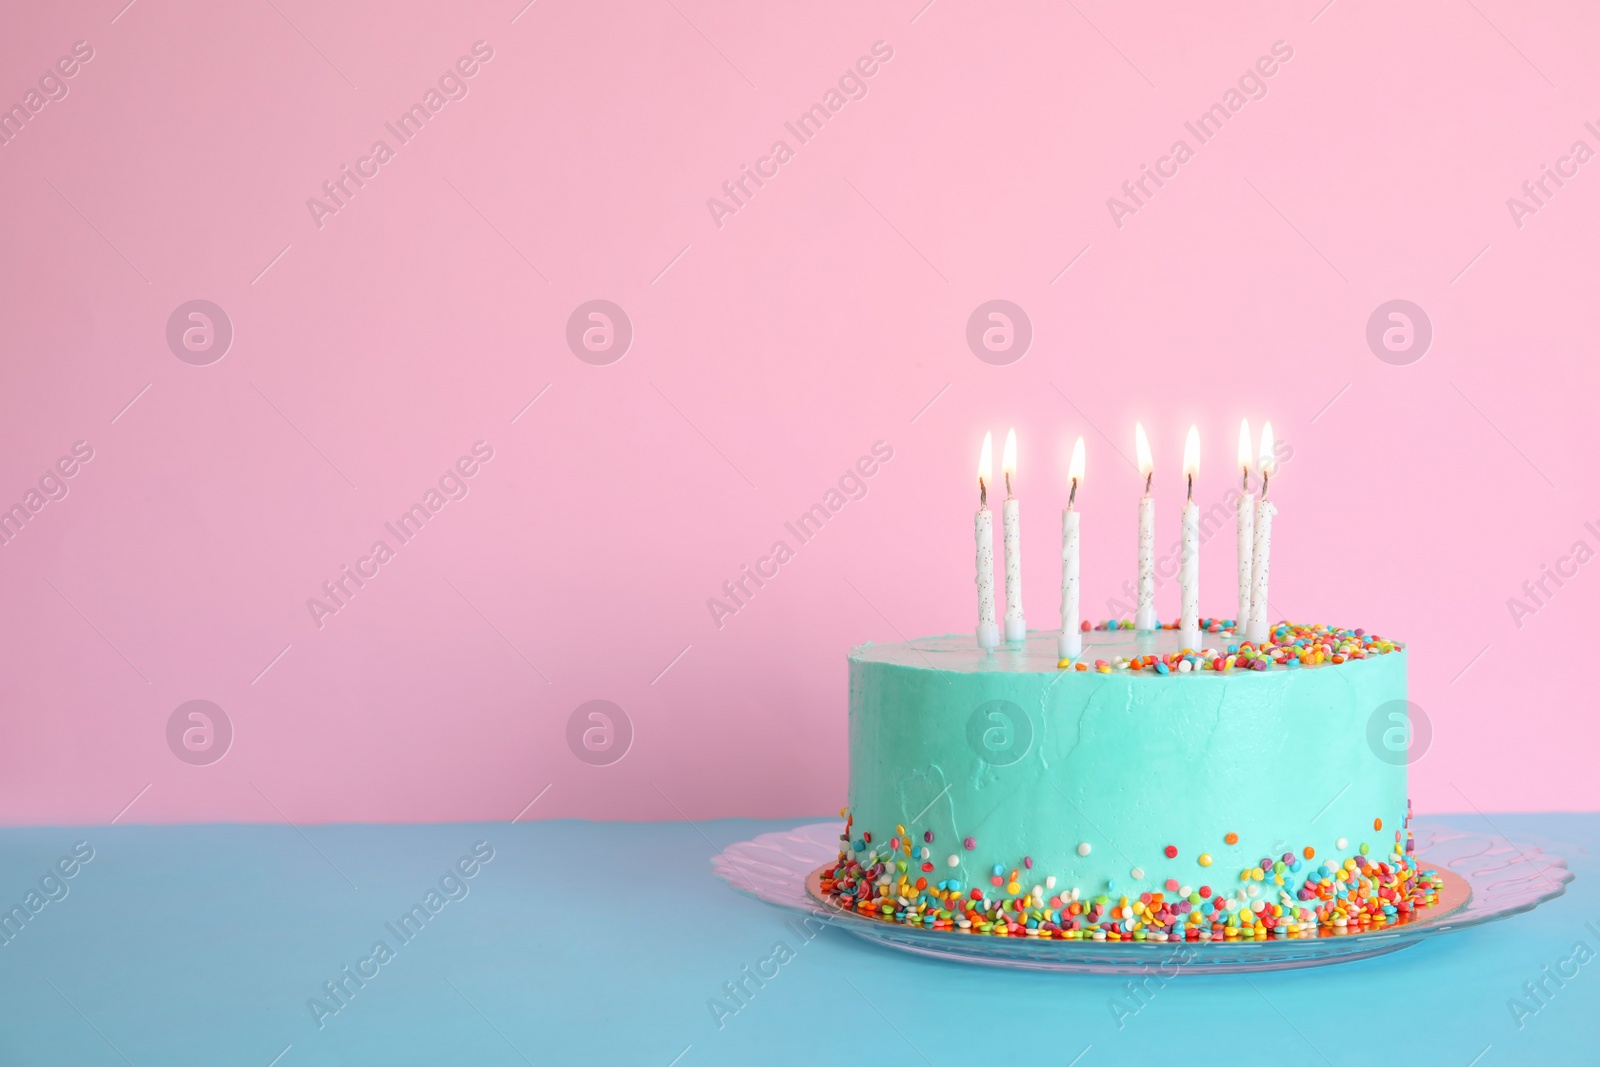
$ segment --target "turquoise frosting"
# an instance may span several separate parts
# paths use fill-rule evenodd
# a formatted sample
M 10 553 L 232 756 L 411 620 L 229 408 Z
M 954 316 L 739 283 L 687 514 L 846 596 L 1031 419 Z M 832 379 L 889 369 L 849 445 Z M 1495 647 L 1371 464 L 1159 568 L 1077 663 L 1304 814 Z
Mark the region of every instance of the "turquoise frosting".
M 1040 631 L 988 653 L 968 633 L 857 648 L 850 654 L 849 797 L 854 839 L 886 845 L 901 825 L 934 869 L 923 873 L 919 851 L 908 874 L 993 891 L 992 867 L 1017 872 L 1024 891 L 1054 876 L 1053 893 L 1164 892 L 1166 880 L 1233 891 L 1241 871 L 1312 846 L 1317 862 L 1354 854 L 1366 843 L 1374 859 L 1391 854 L 1409 811 L 1405 762 L 1380 758 L 1369 742 L 1369 722 L 1385 703 L 1406 699 L 1406 653 L 1402 650 L 1336 665 L 1168 674 L 1058 670 L 1055 632 Z M 1123 631 L 1085 633 L 1086 661 L 1178 651 L 1179 634 Z

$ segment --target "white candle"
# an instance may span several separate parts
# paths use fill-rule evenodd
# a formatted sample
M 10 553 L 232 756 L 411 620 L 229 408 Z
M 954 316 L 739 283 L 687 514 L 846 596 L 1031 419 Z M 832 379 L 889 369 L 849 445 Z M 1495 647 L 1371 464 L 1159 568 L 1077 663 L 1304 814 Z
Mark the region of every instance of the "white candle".
M 1192 425 L 1186 438 L 1183 467 L 1188 496 L 1181 515 L 1180 589 L 1181 597 L 1180 626 L 1182 641 L 1185 647 L 1195 650 L 1200 648 L 1199 605 L 1199 509 L 1193 498 L 1194 480 L 1198 473 L 1199 455 L 1199 440 L 1197 428 Z
M 1253 549 L 1253 576 L 1251 606 L 1247 640 L 1259 646 L 1268 639 L 1268 590 L 1272 518 L 1277 509 L 1268 499 L 1268 488 L 1271 474 L 1276 473 L 1273 451 L 1274 444 L 1270 422 L 1263 426 L 1258 466 L 1262 479 L 1262 489 L 1256 512 Z
M 1013 483 L 1016 473 L 1016 435 L 1013 427 L 1008 433 L 1004 449 L 1002 466 L 1007 495 L 1003 505 L 1003 537 L 1006 609 L 1004 630 L 1006 642 L 1018 642 L 1024 640 L 1026 631 L 1021 593 L 1020 528 L 1019 502 L 1013 494 Z
M 1141 423 L 1136 423 L 1136 448 L 1140 474 L 1146 483 L 1139 507 L 1138 550 L 1138 604 L 1135 619 L 1136 629 L 1144 631 L 1156 630 L 1157 624 L 1154 602 L 1154 503 L 1150 493 L 1153 475 L 1153 463 L 1147 438 Z
M 1236 636 L 1244 633 L 1247 628 L 1251 611 L 1253 572 L 1253 539 L 1255 499 L 1249 488 L 1249 477 L 1252 455 L 1248 421 L 1241 420 L 1238 457 L 1242 473 L 1241 494 L 1236 505 L 1238 588 L 1237 611 L 1234 628 Z
M 1079 514 L 1075 506 L 1076 494 L 1083 478 L 1085 461 L 1084 439 L 1080 435 L 1074 445 L 1069 471 L 1070 488 L 1067 507 L 1063 510 L 1061 634 L 1058 643 L 1058 654 L 1061 659 L 1076 658 L 1082 656 L 1082 640 L 1080 614 L 1080 529 Z
M 992 515 L 986 504 L 987 483 L 992 479 L 992 435 L 986 433 L 982 448 L 978 474 L 980 505 L 975 517 L 976 561 L 976 583 L 978 599 L 978 623 L 976 633 L 977 644 L 980 648 L 991 649 L 999 645 L 999 632 L 995 614 Z

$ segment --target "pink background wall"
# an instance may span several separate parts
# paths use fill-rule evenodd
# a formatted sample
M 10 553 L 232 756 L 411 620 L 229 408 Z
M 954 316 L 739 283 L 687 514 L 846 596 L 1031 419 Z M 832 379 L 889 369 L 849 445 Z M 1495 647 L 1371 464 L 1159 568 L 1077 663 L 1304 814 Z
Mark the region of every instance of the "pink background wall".
M 1559 164 L 1579 139 L 1600 151 L 1594 12 L 1577 3 L 1235 4 L 1220 13 L 1152 3 L 708 2 L 230 3 L 100 0 L 14 10 L 0 36 L 0 103 L 18 103 L 81 40 L 94 52 L 0 151 L 4 352 L 0 375 L 0 505 L 12 506 L 79 440 L 94 454 L 0 551 L 4 672 L 0 818 L 8 822 L 649 818 L 816 814 L 838 807 L 845 782 L 845 652 L 853 643 L 971 627 L 973 466 L 983 431 L 1019 428 L 1028 614 L 1047 627 L 1057 609 L 1056 540 L 1069 442 L 1086 435 L 1085 611 L 1096 617 L 1132 568 L 1137 479 L 1124 462 L 1136 417 L 1152 430 L 1165 543 L 1176 537 L 1179 452 L 1190 421 L 1204 434 L 1203 500 L 1229 486 L 1238 418 L 1270 419 L 1295 451 L 1279 482 L 1273 598 L 1282 615 L 1362 626 L 1411 641 L 1413 697 L 1433 722 L 1433 745 L 1413 769 L 1418 810 L 1594 808 L 1593 626 L 1600 564 L 1586 564 L 1518 627 L 1505 602 L 1580 539 L 1600 550 L 1594 441 L 1600 162 Z M 880 439 L 894 457 L 743 609 L 716 627 L 706 604 Z M 968 316 L 989 299 L 1013 300 L 1032 321 L 1032 347 L 1010 366 L 980 362 L 964 340 Z M 1367 345 L 1368 317 L 1395 298 L 1424 308 L 1435 336 L 1421 360 L 1392 366 Z M 573 310 L 601 298 L 626 310 L 632 345 L 609 366 L 580 361 L 565 341 Z M 235 334 L 223 359 L 194 366 L 167 345 L 168 317 L 196 298 L 223 308 Z M 580 761 L 567 738 L 575 708 L 612 700 L 631 723 L 631 750 L 609 766 Z M 494 454 L 408 545 L 384 530 L 481 440 Z M 893 52 L 809 144 L 784 129 L 881 40 Z M 493 50 L 419 134 L 405 145 L 385 129 L 480 40 Z M 1294 52 L 1208 144 L 1185 129 L 1281 40 Z M 395 556 L 319 629 L 306 602 L 382 537 Z M 320 227 L 305 202 L 382 138 L 394 156 Z M 1183 138 L 1195 155 L 1119 228 L 1106 201 Z M 720 227 L 706 203 L 781 138 L 794 155 Z M 233 737 L 188 753 L 168 723 L 192 699 L 221 707 Z M 1203 557 L 1204 612 L 1231 614 L 1233 553 L 1225 536 Z M 1577 174 L 1520 221 L 1506 204 L 1546 164 Z

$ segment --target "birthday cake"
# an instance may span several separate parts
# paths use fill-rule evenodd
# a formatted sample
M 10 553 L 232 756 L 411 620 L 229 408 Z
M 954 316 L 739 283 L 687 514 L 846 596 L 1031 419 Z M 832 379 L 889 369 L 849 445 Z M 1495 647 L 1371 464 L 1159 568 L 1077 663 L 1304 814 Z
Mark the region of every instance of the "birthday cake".
M 1074 445 L 1062 518 L 1061 629 L 1029 632 L 1022 615 L 1016 432 L 1008 433 L 1004 453 L 1005 643 L 996 615 L 990 486 L 993 436 L 985 435 L 979 463 L 976 524 L 977 633 L 855 648 L 849 659 L 849 802 L 838 860 L 821 871 L 820 892 L 836 906 L 897 922 L 960 932 L 1059 939 L 1223 941 L 1358 932 L 1406 921 L 1439 898 L 1440 877 L 1415 863 L 1405 753 L 1387 743 L 1396 723 L 1405 723 L 1407 687 L 1405 646 L 1363 630 L 1267 623 L 1273 505 L 1267 494 L 1280 457 L 1268 423 L 1255 453 L 1246 422 L 1238 437 L 1242 487 L 1236 494 L 1238 619 L 1200 619 L 1198 582 L 1202 527 L 1194 497 L 1200 438 L 1192 426 L 1185 442 L 1179 620 L 1163 627 L 1155 620 L 1153 456 L 1141 424 L 1134 427 L 1140 477 L 1138 606 L 1134 621 L 1110 620 L 1095 628 L 1080 620 L 1080 515 L 1076 507 L 1086 459 L 1082 437 Z M 1261 492 L 1249 491 L 1253 454 Z
M 1369 722 L 1407 694 L 1405 646 L 1362 631 L 1281 623 L 1256 644 L 1235 639 L 1230 620 L 1203 620 L 1205 650 L 1183 648 L 1177 628 L 1134 630 L 1107 623 L 1083 634 L 1083 656 L 1059 660 L 1056 631 L 1034 631 L 992 650 L 975 646 L 971 633 L 855 648 L 849 658 L 849 804 L 839 857 L 821 872 L 821 892 L 835 905 L 887 920 L 958 932 L 1065 939 L 1217 941 L 1354 932 L 1402 922 L 1438 898 L 1439 881 L 1414 862 L 1405 760 L 1369 743 Z

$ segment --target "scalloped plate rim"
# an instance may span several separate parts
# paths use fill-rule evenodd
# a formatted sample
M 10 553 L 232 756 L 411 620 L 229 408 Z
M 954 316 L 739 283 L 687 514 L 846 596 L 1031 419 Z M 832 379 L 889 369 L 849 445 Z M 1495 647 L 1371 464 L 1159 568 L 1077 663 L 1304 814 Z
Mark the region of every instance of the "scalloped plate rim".
M 774 906 L 815 916 L 861 939 L 912 954 L 954 962 L 1056 972 L 1127 973 L 1149 967 L 1153 955 L 1186 946 L 1201 956 L 1182 965 L 1196 973 L 1234 973 L 1327 965 L 1388 954 L 1438 936 L 1522 914 L 1562 895 L 1574 877 L 1562 856 L 1500 836 L 1462 830 L 1421 818 L 1414 820 L 1419 863 L 1450 873 L 1470 890 L 1468 897 L 1447 911 L 1396 927 L 1335 937 L 1224 942 L 1108 942 L 968 937 L 850 914 L 812 898 L 806 880 L 836 855 L 842 821 L 808 823 L 731 844 L 710 859 L 714 872 L 736 890 Z M 1507 881 L 1492 876 L 1524 866 L 1533 870 Z M 1487 867 L 1469 862 L 1475 859 L 1499 861 Z M 1479 846 L 1476 851 L 1461 853 L 1461 846 Z M 1536 891 L 1527 884 L 1535 879 L 1542 883 Z M 1521 885 L 1520 893 L 1506 888 Z

